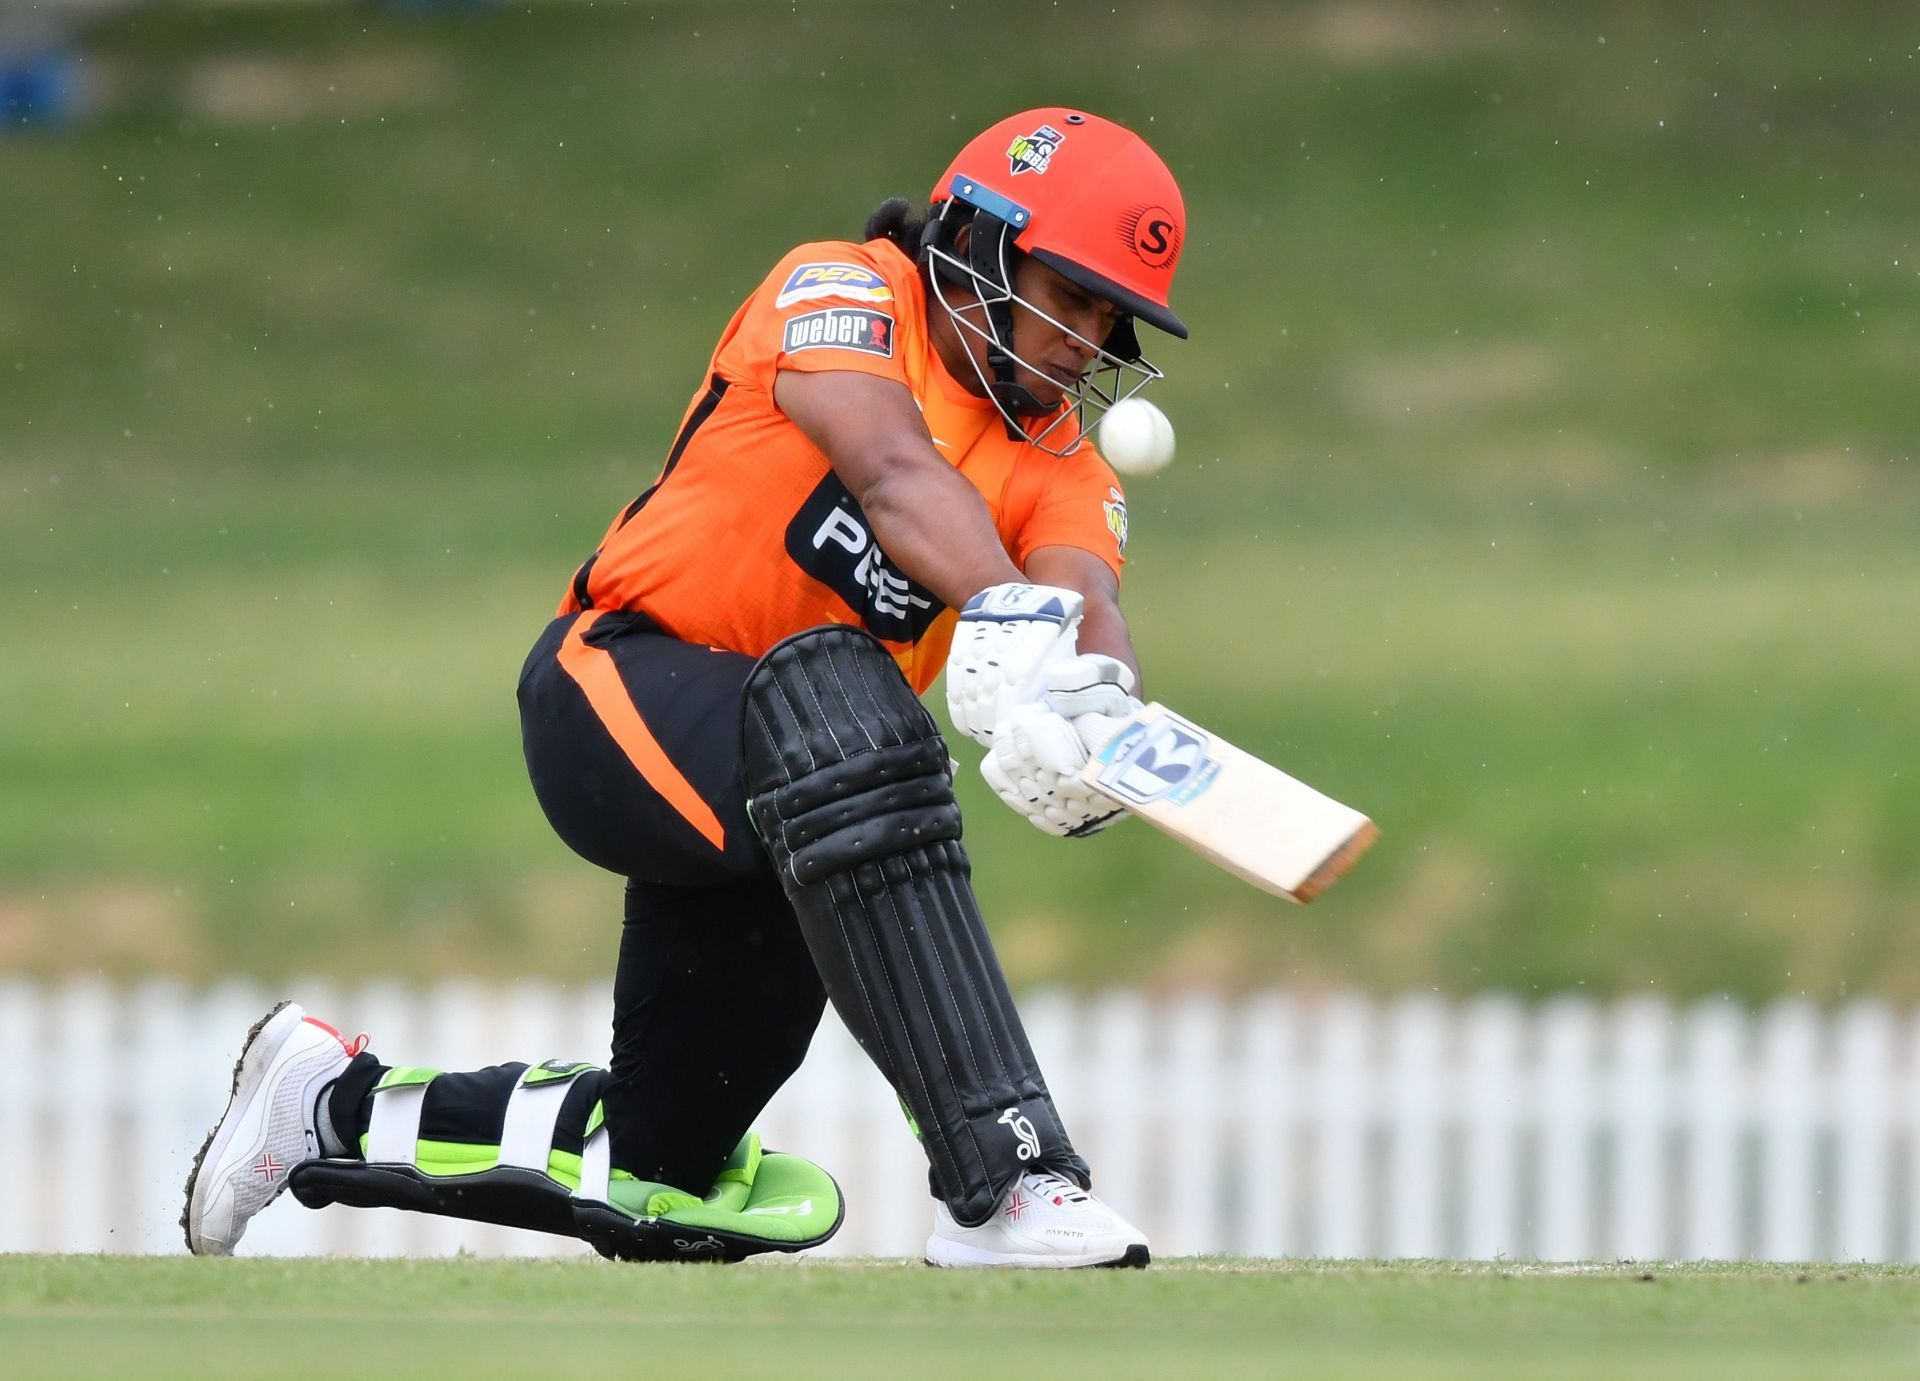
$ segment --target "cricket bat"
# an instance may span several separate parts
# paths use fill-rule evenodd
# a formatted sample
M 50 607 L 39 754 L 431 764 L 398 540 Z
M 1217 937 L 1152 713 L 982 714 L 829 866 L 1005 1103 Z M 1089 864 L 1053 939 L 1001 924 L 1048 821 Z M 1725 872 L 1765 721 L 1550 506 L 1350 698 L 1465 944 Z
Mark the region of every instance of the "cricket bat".
M 1126 720 L 1105 748 L 1081 769 L 1080 779 L 1194 851 L 1266 891 L 1305 904 L 1345 873 L 1378 836 L 1377 828 L 1368 817 L 1276 769 L 1154 702 Z

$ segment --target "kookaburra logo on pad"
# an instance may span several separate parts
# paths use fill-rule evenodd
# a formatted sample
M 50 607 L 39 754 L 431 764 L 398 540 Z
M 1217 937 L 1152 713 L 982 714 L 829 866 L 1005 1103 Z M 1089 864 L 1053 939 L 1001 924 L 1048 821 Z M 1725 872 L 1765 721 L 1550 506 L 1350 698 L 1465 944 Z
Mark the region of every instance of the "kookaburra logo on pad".
M 1019 1141 L 1015 1154 L 1020 1161 L 1025 1162 L 1040 1156 L 1041 1147 L 1037 1131 L 1029 1118 L 1019 1112 L 1017 1108 L 1008 1108 L 997 1119 L 1000 1124 L 1008 1126 Z

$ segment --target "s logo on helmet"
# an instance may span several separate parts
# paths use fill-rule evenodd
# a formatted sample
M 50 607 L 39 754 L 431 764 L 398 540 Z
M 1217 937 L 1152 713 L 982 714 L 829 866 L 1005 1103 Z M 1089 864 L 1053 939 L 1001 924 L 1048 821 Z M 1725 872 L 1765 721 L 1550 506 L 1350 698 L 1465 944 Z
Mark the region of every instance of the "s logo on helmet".
M 1007 150 L 1011 173 L 1016 175 L 1026 172 L 1045 173 L 1055 152 L 1064 141 L 1065 135 L 1050 125 L 1043 124 L 1031 134 L 1015 137 Z
M 1160 205 L 1147 204 L 1127 208 L 1119 222 L 1119 232 L 1137 258 L 1152 269 L 1166 268 L 1177 258 L 1181 245 L 1181 233 L 1177 219 L 1171 211 Z

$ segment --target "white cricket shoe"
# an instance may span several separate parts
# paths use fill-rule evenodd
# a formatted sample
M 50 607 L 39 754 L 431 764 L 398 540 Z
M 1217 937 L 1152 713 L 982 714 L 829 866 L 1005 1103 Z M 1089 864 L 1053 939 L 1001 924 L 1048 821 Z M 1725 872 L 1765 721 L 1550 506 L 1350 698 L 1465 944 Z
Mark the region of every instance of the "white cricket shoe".
M 936 1267 L 1145 1267 L 1150 1261 L 1148 1239 L 1107 1205 L 1066 1178 L 1045 1170 L 1023 1173 L 988 1221 L 973 1229 L 958 1225 L 944 1203 L 935 1202 L 935 1228 L 926 1245 L 925 1262 Z
M 186 1204 L 181 1219 L 189 1251 L 201 1255 L 230 1255 L 252 1218 L 284 1190 L 291 1168 L 321 1154 L 314 1105 L 324 1084 L 339 1076 L 365 1045 L 365 1035 L 350 1043 L 293 1002 L 282 1002 L 251 1028 L 236 1066 L 230 1102 L 196 1156 L 186 1186 Z

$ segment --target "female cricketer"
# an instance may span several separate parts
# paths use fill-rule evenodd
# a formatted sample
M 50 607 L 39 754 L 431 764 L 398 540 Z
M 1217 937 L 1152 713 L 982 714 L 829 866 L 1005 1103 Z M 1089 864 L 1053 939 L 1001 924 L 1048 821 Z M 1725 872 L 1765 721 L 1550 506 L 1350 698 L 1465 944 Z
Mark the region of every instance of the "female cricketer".
M 925 1258 L 937 1266 L 1145 1265 L 1147 1239 L 1095 1196 L 1030 1049 L 971 890 L 946 744 L 919 698 L 944 668 L 954 726 L 989 749 L 980 767 L 1002 799 L 1050 834 L 1084 836 L 1119 816 L 1074 775 L 1133 701 L 1138 667 L 1117 599 L 1127 524 L 1123 491 L 1081 432 L 1092 416 L 1160 375 L 1141 355 L 1137 323 L 1186 337 L 1167 300 L 1185 229 L 1182 195 L 1164 162 L 1134 133 L 1090 113 L 1050 107 L 1003 119 L 964 146 L 919 214 L 898 198 L 875 211 L 862 242 L 809 242 L 783 257 L 728 322 L 654 483 L 618 513 L 527 657 L 519 686 L 525 755 L 536 796 L 560 837 L 584 858 L 627 879 L 608 1068 L 554 1059 L 455 1073 L 389 1063 L 286 1002 L 248 1033 L 228 1107 L 193 1164 L 182 1225 L 194 1253 L 230 1253 L 251 1217 L 288 1186 L 304 1204 L 387 1205 L 579 1236 L 615 1258 L 728 1258 L 818 1245 L 840 1224 L 840 1187 L 817 1165 L 761 1148 L 750 1122 L 799 1065 L 828 1000 L 897 1094 L 929 1162 L 935 1219 Z

